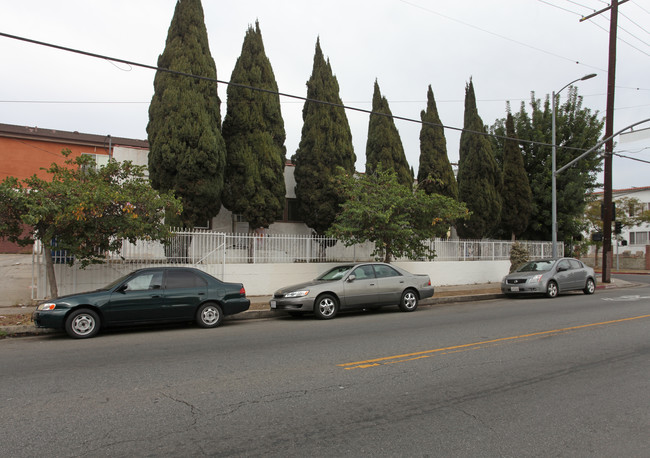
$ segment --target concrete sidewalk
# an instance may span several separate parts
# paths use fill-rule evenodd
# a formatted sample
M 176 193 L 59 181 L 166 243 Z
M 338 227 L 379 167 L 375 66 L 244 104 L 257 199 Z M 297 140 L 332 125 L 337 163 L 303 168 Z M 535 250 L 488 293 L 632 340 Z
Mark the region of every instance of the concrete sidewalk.
M 504 297 L 501 293 L 499 283 L 443 286 L 436 287 L 434 297 L 420 301 L 420 307 L 429 307 L 458 302 L 470 302 L 493 299 Z M 241 320 L 275 318 L 289 316 L 282 312 L 271 311 L 269 304 L 270 296 L 250 296 L 251 304 L 249 311 L 224 318 L 227 320 Z M 59 333 L 64 331 L 36 328 L 28 317 L 26 324 L 14 326 L 0 326 L 0 338 L 7 337 L 15 337 Z M 21 305 L 9 304 L 0 302 L 0 316 L 24 314 L 30 316 L 35 309 L 36 305 Z M 612 279 L 611 283 L 606 285 L 598 282 L 597 289 L 621 288 L 636 286 L 638 284 L 619 279 Z

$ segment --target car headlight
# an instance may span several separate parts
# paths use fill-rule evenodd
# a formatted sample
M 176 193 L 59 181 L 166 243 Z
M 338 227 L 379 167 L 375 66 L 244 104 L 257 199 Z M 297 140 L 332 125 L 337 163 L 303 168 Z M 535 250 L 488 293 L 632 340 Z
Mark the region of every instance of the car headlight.
M 42 303 L 44 304 L 40 304 L 37 308 L 37 310 L 41 311 L 50 310 L 54 310 L 56 306 L 56 304 L 54 303 Z
M 293 291 L 285 294 L 284 298 L 302 297 L 306 296 L 309 294 L 309 290 L 301 290 L 297 291 Z
M 540 282 L 543 275 L 542 274 L 538 274 L 528 279 L 528 283 L 538 283 Z

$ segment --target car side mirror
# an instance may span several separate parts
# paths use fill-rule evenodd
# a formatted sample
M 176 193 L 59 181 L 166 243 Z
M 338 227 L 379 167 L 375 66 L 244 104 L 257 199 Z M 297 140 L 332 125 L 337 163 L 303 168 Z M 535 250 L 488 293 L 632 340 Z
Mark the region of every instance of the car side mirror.
M 568 270 L 569 269 L 565 266 L 562 266 L 558 267 L 557 271 L 559 272 L 563 272 Z
M 123 293 L 124 292 L 128 289 L 128 285 L 126 284 L 122 284 L 117 290 L 117 292 Z
M 348 276 L 347 280 L 348 282 L 352 282 L 356 279 L 356 275 L 352 274 Z

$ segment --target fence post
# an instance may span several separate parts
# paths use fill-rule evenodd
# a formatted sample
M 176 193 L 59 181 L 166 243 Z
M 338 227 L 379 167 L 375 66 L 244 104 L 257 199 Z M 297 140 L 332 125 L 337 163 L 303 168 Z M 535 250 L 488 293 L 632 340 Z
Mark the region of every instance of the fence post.
M 249 233 L 249 237 L 251 237 L 251 242 L 253 246 L 253 264 L 256 264 L 257 252 L 257 240 L 255 234 L 256 233 Z

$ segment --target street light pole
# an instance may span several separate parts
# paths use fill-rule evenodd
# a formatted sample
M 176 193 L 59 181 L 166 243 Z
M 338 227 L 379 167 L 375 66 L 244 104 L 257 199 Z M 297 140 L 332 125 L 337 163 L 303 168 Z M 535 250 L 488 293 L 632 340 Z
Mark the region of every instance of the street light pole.
M 553 91 L 552 94 L 552 256 L 554 259 L 558 257 L 557 242 L 557 209 L 556 166 L 557 156 L 556 133 L 556 95 L 575 82 L 586 80 L 597 76 L 597 74 L 592 73 L 572 81 L 564 86 L 557 92 Z

